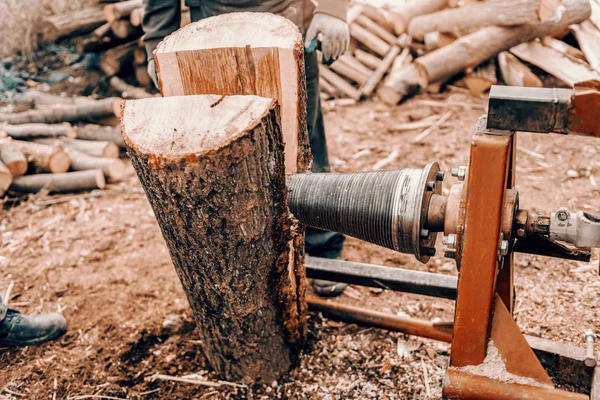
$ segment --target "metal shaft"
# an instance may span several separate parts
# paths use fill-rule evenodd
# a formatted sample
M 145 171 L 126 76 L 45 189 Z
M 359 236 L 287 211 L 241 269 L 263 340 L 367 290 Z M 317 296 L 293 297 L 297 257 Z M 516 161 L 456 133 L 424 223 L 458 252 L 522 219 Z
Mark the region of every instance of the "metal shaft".
M 288 199 L 290 210 L 299 221 L 308 226 L 342 233 L 401 252 L 414 254 L 419 261 L 426 262 L 435 252 L 435 242 L 436 234 L 427 227 L 427 212 L 432 195 L 441 193 L 441 175 L 437 163 L 431 163 L 424 168 L 411 168 L 396 170 L 345 174 L 324 173 L 289 175 L 287 184 L 290 191 Z
M 596 357 L 594 349 L 594 344 L 596 336 L 595 332 L 591 330 L 588 330 L 585 335 L 586 345 L 586 351 L 585 358 L 584 362 L 586 366 L 591 367 L 595 367 L 597 363 Z

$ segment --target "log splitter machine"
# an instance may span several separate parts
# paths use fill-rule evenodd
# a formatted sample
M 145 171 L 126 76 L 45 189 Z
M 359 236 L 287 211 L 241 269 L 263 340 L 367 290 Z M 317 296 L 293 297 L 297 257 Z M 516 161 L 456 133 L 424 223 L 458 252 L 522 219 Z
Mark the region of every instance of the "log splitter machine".
M 600 399 L 600 369 L 597 365 L 592 332 L 586 335 L 587 348 L 580 348 L 522 334 L 514 319 L 513 253 L 519 252 L 584 261 L 590 261 L 591 249 L 600 247 L 600 217 L 584 212 L 574 212 L 561 208 L 547 215 L 537 215 L 520 207 L 518 193 L 515 189 L 516 131 L 600 136 L 600 81 L 580 83 L 574 90 L 494 86 L 490 91 L 488 113 L 479 119 L 471 142 L 469 166 L 453 169 L 452 174 L 461 182 L 451 187 L 446 197 L 442 191 L 444 175 L 435 161 L 425 167 L 373 172 L 341 174 L 330 173 L 290 175 L 288 179 L 290 209 L 296 218 L 305 225 L 342 233 L 401 252 L 412 254 L 423 264 L 435 254 L 436 237 L 442 231 L 445 256 L 455 260 L 459 271 L 458 277 L 334 260 L 308 258 L 307 276 L 457 300 L 453 323 L 440 324 L 342 305 L 312 297 L 307 298 L 310 308 L 328 313 L 338 318 L 418 335 L 451 343 L 450 363 L 444 381 L 443 396 L 450 399 Z

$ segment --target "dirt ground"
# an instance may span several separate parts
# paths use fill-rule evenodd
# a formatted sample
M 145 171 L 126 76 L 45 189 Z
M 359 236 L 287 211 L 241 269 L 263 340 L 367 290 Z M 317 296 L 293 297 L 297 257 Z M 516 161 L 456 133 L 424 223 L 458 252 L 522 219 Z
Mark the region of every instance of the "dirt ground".
M 128 180 L 104 191 L 65 196 L 36 195 L 22 201 L 6 200 L 0 215 L 1 255 L 11 258 L 11 265 L 0 270 L 0 291 L 15 281 L 11 305 L 25 313 L 61 311 L 69 323 L 69 332 L 58 341 L 38 347 L 0 349 L 0 399 L 121 399 L 231 399 L 439 399 L 444 371 L 448 361 L 449 345 L 391 332 L 332 321 L 314 313 L 310 315 L 309 344 L 296 369 L 285 380 L 248 388 L 228 386 L 210 387 L 151 379 L 154 374 L 177 376 L 197 374 L 211 380 L 217 380 L 203 356 L 189 308 L 150 207 L 131 167 Z M 336 171 L 345 172 L 384 168 L 421 167 L 430 161 L 439 161 L 444 171 L 468 163 L 470 138 L 477 118 L 485 112 L 486 98 L 455 92 L 436 96 L 423 95 L 392 108 L 373 102 L 334 107 L 326 115 L 331 164 Z M 591 264 L 524 255 L 516 255 L 516 318 L 524 333 L 581 345 L 585 329 L 600 331 L 600 279 L 598 275 L 598 256 L 596 252 Z M 547 213 L 561 206 L 593 212 L 600 208 L 596 178 L 600 179 L 599 140 L 553 135 L 519 134 L 517 181 L 521 207 Z M 453 302 L 351 286 L 338 301 L 412 317 L 453 319 Z M 426 265 L 419 264 L 412 256 L 399 254 L 349 238 L 344 254 L 344 259 L 456 275 L 454 263 L 444 258 L 441 244 L 437 255 Z M 411 142 L 421 131 L 395 131 L 394 125 L 450 112 L 449 121 L 417 143 Z M 457 182 L 447 174 L 446 187 Z

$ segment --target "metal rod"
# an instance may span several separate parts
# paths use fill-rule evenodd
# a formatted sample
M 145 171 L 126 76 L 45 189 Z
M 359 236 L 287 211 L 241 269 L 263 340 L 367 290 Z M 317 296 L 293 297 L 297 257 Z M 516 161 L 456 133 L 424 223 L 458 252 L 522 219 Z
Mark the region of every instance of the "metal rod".
M 452 333 L 451 324 L 437 324 L 429 321 L 407 317 L 402 317 L 387 313 L 378 312 L 362 308 L 332 302 L 312 296 L 307 296 L 307 302 L 310 310 L 323 312 L 333 316 L 344 321 L 371 326 L 418 336 L 450 343 L 452 339 Z
M 308 278 L 329 280 L 370 287 L 429 296 L 454 300 L 457 295 L 457 285 L 458 279 L 454 276 L 437 274 L 376 265 L 313 257 L 307 257 L 306 268 Z
M 596 333 L 592 330 L 588 330 L 585 334 L 586 348 L 585 365 L 589 367 L 595 367 L 597 363 L 596 357 L 594 349 L 594 344 L 596 337 Z

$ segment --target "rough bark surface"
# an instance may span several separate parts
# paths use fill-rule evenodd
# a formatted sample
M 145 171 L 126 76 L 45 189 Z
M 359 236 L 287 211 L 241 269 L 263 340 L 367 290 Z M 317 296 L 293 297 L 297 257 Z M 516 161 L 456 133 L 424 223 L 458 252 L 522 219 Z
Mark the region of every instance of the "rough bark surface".
M 35 193 L 44 189 L 51 193 L 65 193 L 82 191 L 86 190 L 103 189 L 105 186 L 105 179 L 102 170 L 90 170 L 83 171 L 60 173 L 28 175 L 19 177 L 14 179 L 12 184 L 9 190 L 21 193 Z
M 270 382 L 289 370 L 295 362 L 302 339 L 306 313 L 304 300 L 305 278 L 303 263 L 303 239 L 289 213 L 285 183 L 284 150 L 278 108 L 272 100 L 253 96 L 220 96 L 208 95 L 159 98 L 126 101 L 122 119 L 123 136 L 133 164 L 155 213 L 176 269 L 196 318 L 204 351 L 211 365 L 226 379 L 233 380 Z M 296 257 L 295 270 L 289 271 L 288 266 L 291 257 Z M 295 246 L 292 256 L 290 240 Z M 189 118 L 193 109 L 195 117 Z
M 104 13 L 102 7 L 95 7 L 52 16 L 45 19 L 42 28 L 44 41 L 49 42 L 53 42 L 63 37 L 89 32 L 105 23 Z

